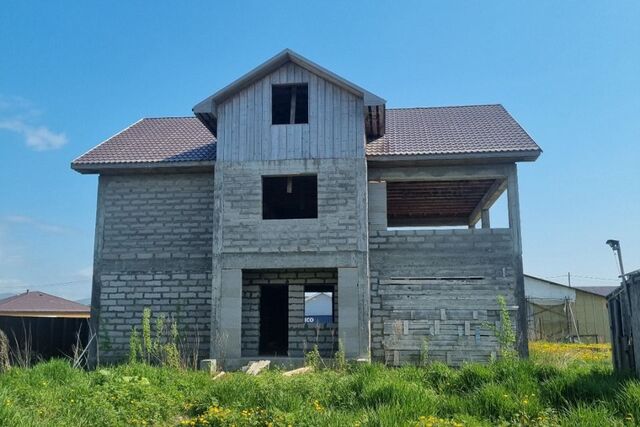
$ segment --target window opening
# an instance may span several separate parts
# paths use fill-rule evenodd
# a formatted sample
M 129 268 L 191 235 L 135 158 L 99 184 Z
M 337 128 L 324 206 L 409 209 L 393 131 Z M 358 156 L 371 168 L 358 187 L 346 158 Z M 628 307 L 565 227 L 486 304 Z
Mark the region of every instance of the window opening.
M 329 324 L 334 322 L 333 308 L 334 308 L 334 286 L 311 286 L 309 285 L 304 287 L 304 299 L 305 303 L 304 312 L 304 322 L 308 324 Z
M 272 85 L 272 125 L 293 124 L 301 124 L 308 123 L 308 84 L 290 84 L 286 85 Z
M 318 218 L 317 195 L 317 175 L 299 175 L 297 176 L 280 176 L 262 177 L 262 205 L 263 219 L 267 220 L 278 219 Z

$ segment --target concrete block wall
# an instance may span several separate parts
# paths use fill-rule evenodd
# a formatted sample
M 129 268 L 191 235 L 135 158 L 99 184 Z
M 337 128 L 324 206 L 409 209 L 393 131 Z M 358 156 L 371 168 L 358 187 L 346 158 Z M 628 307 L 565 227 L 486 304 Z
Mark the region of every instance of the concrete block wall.
M 213 187 L 213 174 L 200 174 L 145 174 L 118 176 L 102 175 L 100 179 L 103 190 L 99 203 L 103 213 L 101 260 L 198 260 L 211 257 L 212 235 Z
M 337 335 L 338 321 L 337 306 L 338 302 L 337 283 L 337 269 L 279 269 L 277 270 L 243 270 L 242 315 L 242 357 L 254 357 L 259 355 L 260 311 L 260 291 L 263 286 L 273 286 L 284 285 L 288 286 L 289 350 L 289 357 L 303 357 L 305 352 L 309 351 L 316 343 L 322 356 L 332 356 L 337 349 Z M 304 285 L 334 285 L 334 323 L 327 325 L 312 325 L 304 323 Z
M 512 234 L 508 229 L 385 230 L 375 228 L 370 235 L 372 353 L 373 359 L 399 363 L 418 360 L 423 342 L 427 338 L 430 358 L 458 366 L 464 361 L 486 361 L 498 351 L 498 343 L 489 325 L 494 325 L 499 319 L 497 296 L 502 294 L 512 309 L 516 306 Z M 515 311 L 512 311 L 512 321 L 516 321 Z
M 204 358 L 209 351 L 211 304 L 211 273 L 213 186 L 213 173 L 186 173 L 182 174 L 155 174 L 101 175 L 99 184 L 98 211 L 94 268 L 94 316 L 99 329 L 100 362 L 118 361 L 127 357 L 129 350 L 129 335 L 133 325 L 140 325 L 142 311 L 147 306 L 156 314 L 163 313 L 177 319 L 183 339 L 190 346 L 198 344 L 200 353 Z
M 223 172 L 222 216 L 222 253 L 271 253 L 294 252 L 299 253 L 367 250 L 358 242 L 366 233 L 366 224 L 362 220 L 365 216 L 359 204 L 359 200 L 364 200 L 364 196 L 361 192 L 365 185 L 364 176 L 364 159 L 326 159 L 324 160 L 300 160 L 251 162 L 239 164 L 225 164 Z M 318 218 L 308 219 L 262 220 L 262 176 L 296 174 L 318 174 Z
M 343 326 L 353 338 L 344 344 L 348 357 L 366 357 L 369 353 L 369 287 L 367 261 L 368 242 L 366 159 L 341 158 L 336 159 L 282 160 L 277 161 L 219 162 L 215 165 L 213 270 L 212 297 L 213 305 L 212 342 L 217 343 L 222 335 L 226 345 L 212 345 L 211 357 L 219 357 L 223 352 L 231 363 L 240 359 L 243 353 L 241 320 L 233 314 L 242 310 L 241 293 L 236 294 L 224 288 L 236 286 L 222 279 L 227 270 L 242 271 L 272 269 L 315 269 L 322 268 L 337 269 L 356 273 L 344 275 L 340 294 L 349 296 L 348 305 L 341 308 L 353 316 Z M 309 219 L 262 220 L 262 176 L 316 174 L 318 181 L 318 217 Z M 245 352 L 253 352 L 244 345 Z
M 243 272 L 242 289 L 242 310 L 241 343 L 241 353 L 243 357 L 251 357 L 258 356 L 259 352 L 260 322 L 260 300 L 261 290 L 259 274 L 249 273 L 257 278 L 247 278 Z

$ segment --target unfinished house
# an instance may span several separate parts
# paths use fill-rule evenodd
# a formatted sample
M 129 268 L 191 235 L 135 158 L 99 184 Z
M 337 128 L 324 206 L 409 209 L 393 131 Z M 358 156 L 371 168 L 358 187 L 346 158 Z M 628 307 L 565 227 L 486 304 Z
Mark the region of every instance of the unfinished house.
M 198 341 L 202 357 L 212 357 L 231 367 L 259 357 L 296 362 L 316 344 L 325 357 L 333 354 L 342 340 L 347 357 L 401 363 L 417 361 L 424 341 L 428 341 L 429 357 L 451 363 L 489 360 L 498 348 L 492 328 L 499 319 L 497 296 L 503 295 L 517 323 L 519 352 L 527 351 L 518 186 L 516 162 L 535 160 L 542 151 L 501 105 L 390 109 L 383 99 L 287 49 L 193 107 L 194 117 L 143 118 L 73 161 L 72 168 L 83 174 L 99 174 L 92 313 L 101 360 L 119 360 L 127 355 L 130 328 L 139 321 L 144 306 L 177 317 L 184 337 Z M 305 315 L 305 303 L 319 293 L 330 299 L 321 317 Z M 492 205 L 506 192 L 503 227 L 492 227 Z

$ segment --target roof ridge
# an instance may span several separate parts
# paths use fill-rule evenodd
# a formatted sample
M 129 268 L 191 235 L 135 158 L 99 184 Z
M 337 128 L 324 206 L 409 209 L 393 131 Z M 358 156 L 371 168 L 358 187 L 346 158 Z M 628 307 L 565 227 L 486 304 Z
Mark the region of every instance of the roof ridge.
M 51 294 L 43 291 L 37 290 L 28 290 L 19 294 L 8 297 L 5 299 L 0 300 L 0 305 L 4 305 L 4 304 L 26 296 L 37 294 L 40 296 L 52 298 L 56 300 L 60 300 L 66 303 L 70 303 L 75 305 L 79 305 L 84 307 L 88 307 L 86 305 L 73 300 L 68 299 L 57 295 Z
M 504 108 L 502 104 L 498 103 L 494 103 L 490 104 L 479 104 L 457 105 L 434 106 L 412 107 L 402 107 L 386 108 L 387 111 L 392 110 L 414 110 L 437 109 L 443 109 L 458 108 L 479 107 L 498 106 Z

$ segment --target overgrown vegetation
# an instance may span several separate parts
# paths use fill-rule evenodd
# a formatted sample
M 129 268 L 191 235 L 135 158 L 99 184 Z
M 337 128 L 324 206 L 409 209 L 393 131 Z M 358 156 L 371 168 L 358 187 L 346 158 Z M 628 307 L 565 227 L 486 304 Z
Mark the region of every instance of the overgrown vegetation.
M 343 340 L 339 338 L 338 343 L 338 349 L 334 357 L 334 369 L 341 371 L 345 371 L 348 367 L 344 345 Z
M 156 315 L 154 323 L 152 309 L 144 308 L 141 319 L 142 336 L 135 325 L 130 332 L 129 347 L 129 364 L 138 362 L 174 368 L 180 368 L 195 367 L 198 354 L 197 344 L 189 350 L 180 339 L 177 320 L 162 313 Z
M 154 366 L 138 362 L 89 372 L 72 368 L 70 362 L 59 360 L 39 364 L 32 368 L 13 368 L 0 376 L 0 425 L 23 426 L 119 426 L 123 425 L 198 426 L 464 426 L 524 425 L 537 426 L 634 426 L 640 418 L 640 381 L 614 374 L 606 361 L 580 357 L 588 354 L 583 345 L 566 344 L 549 346 L 533 344 L 531 361 L 499 360 L 488 365 L 470 364 L 455 370 L 433 360 L 424 366 L 386 367 L 382 365 L 347 364 L 343 371 L 323 368 L 320 362 L 314 372 L 286 378 L 278 370 L 270 370 L 255 377 L 240 373 L 232 373 L 213 381 L 208 373 Z M 561 351 L 573 356 L 558 359 Z
M 429 342 L 427 337 L 424 337 L 422 341 L 420 355 L 420 366 L 426 366 L 429 362 Z
M 515 330 L 512 322 L 510 316 L 504 296 L 500 295 L 497 298 L 499 310 L 499 315 L 500 319 L 499 326 L 489 326 L 493 329 L 499 345 L 500 357 L 504 360 L 516 360 L 518 355 L 515 348 L 516 338 Z
M 10 367 L 10 347 L 8 338 L 4 332 L 4 331 L 0 330 L 0 373 L 8 371 Z
M 312 369 L 317 370 L 323 367 L 323 362 L 317 345 L 314 345 L 311 351 L 305 353 L 305 365 L 312 368 Z

